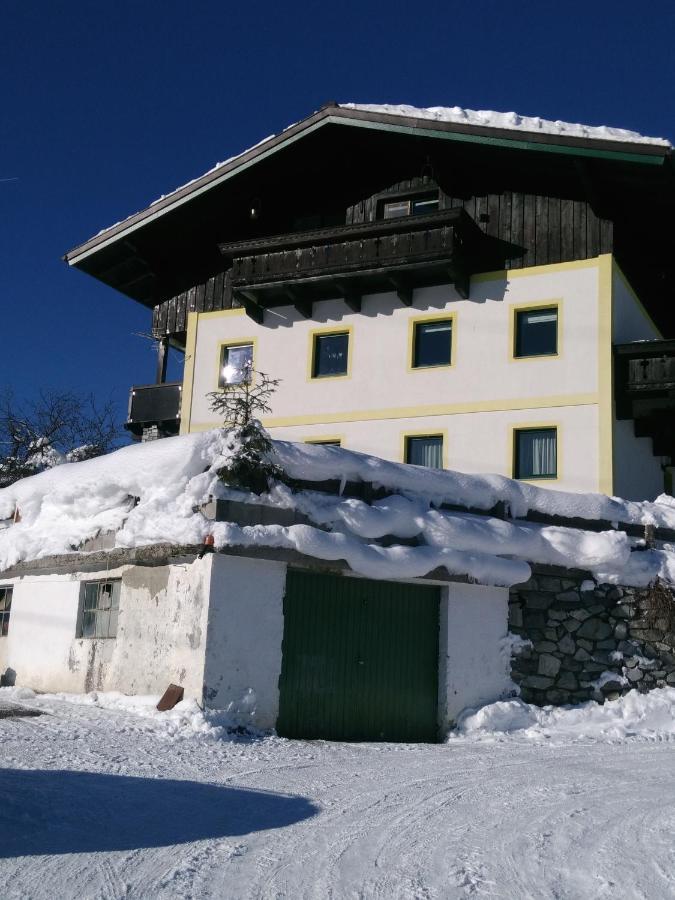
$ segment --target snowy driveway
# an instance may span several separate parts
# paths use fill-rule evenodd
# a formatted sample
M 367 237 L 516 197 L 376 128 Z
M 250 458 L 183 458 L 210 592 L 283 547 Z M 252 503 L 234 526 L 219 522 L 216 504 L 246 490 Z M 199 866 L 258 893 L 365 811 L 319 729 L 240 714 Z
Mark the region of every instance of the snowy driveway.
M 357 745 L 218 738 L 196 718 L 189 722 L 48 699 L 28 702 L 45 710 L 41 717 L 0 719 L 0 896 L 4 898 L 258 898 L 452 898 L 456 897 L 543 898 L 672 898 L 675 894 L 675 740 L 630 738 L 613 743 L 566 737 L 480 740 L 470 736 L 442 745 Z

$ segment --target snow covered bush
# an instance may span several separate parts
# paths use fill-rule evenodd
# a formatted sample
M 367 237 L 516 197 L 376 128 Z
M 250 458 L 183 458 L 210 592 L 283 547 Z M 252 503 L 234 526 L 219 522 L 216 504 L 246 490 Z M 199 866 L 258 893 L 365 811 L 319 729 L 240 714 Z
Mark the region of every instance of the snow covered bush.
M 210 393 L 211 409 L 223 418 L 224 424 L 228 429 L 227 448 L 231 453 L 230 459 L 218 472 L 219 478 L 229 486 L 248 490 L 260 494 L 268 490 L 271 481 L 283 479 L 283 470 L 271 460 L 273 447 L 271 438 L 257 417 L 271 412 L 270 398 L 281 381 L 256 370 L 248 362 L 243 368 L 241 381 L 224 386 L 220 391 Z

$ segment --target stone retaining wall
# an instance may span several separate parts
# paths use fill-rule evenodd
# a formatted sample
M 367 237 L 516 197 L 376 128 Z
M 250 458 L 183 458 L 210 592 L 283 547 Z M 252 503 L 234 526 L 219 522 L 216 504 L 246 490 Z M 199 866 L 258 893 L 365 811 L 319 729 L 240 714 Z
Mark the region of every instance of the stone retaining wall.
M 512 661 L 512 679 L 520 685 L 522 700 L 540 705 L 576 703 L 590 699 L 598 700 L 613 699 L 634 688 L 642 691 L 675 684 L 675 599 L 671 591 L 653 591 L 597 584 L 584 572 L 535 567 L 530 581 L 511 590 L 509 611 L 510 631 L 524 640 L 515 643 Z

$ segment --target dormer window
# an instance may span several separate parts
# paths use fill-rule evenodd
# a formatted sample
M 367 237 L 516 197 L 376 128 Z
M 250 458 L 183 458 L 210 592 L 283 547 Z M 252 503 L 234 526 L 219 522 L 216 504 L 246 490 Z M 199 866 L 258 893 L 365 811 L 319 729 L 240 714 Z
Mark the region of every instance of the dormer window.
M 436 212 L 439 208 L 439 198 L 437 193 L 433 194 L 419 195 L 401 199 L 401 198 L 389 201 L 383 201 L 381 209 L 381 218 L 388 219 L 412 215 L 424 215 Z

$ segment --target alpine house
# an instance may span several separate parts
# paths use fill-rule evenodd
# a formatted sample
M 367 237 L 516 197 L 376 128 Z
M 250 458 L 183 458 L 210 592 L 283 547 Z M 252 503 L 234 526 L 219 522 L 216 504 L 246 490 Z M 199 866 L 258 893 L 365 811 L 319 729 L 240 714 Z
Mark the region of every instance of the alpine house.
M 68 253 L 66 261 L 152 309 L 153 332 L 160 345 L 156 384 L 133 387 L 127 426 L 137 437 L 200 431 L 217 425 L 207 394 L 243 377 L 245 362 L 282 380 L 265 426 L 274 438 L 336 444 L 389 459 L 468 472 L 493 472 L 573 491 L 595 491 L 646 500 L 661 494 L 675 448 L 673 335 L 675 174 L 670 143 L 623 130 L 452 108 L 332 104 L 159 200 Z M 183 383 L 164 383 L 169 346 L 186 354 Z
M 37 690 L 159 693 L 172 681 L 192 699 L 228 712 L 234 723 L 270 728 L 290 737 L 368 740 L 436 740 L 468 708 L 514 694 L 539 704 L 613 698 L 630 689 L 675 685 L 675 502 L 663 489 L 675 449 L 674 247 L 675 182 L 671 144 L 630 132 L 460 109 L 330 104 L 68 252 L 66 261 L 151 309 L 159 351 L 155 383 L 132 388 L 127 427 L 142 442 L 98 459 L 58 467 L 0 490 L 0 674 Z M 241 434 L 221 428 L 208 394 L 248 384 L 252 369 L 281 380 L 263 423 L 273 439 L 267 462 L 279 476 L 264 489 L 246 490 L 221 476 L 241 449 Z M 168 352 L 185 353 L 184 380 L 166 383 Z

